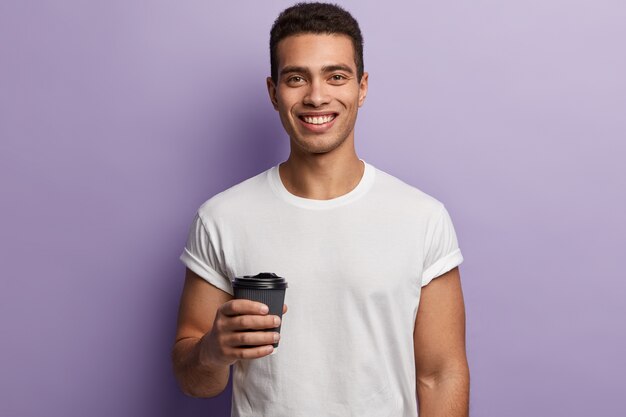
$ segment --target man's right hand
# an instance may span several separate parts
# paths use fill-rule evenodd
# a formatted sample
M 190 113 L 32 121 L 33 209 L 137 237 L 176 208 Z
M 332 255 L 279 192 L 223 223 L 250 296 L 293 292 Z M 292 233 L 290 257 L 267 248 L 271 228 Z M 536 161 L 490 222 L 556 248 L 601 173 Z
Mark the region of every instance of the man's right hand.
M 241 359 L 252 359 L 269 355 L 272 351 L 271 346 L 274 342 L 274 331 L 261 331 L 275 328 L 274 316 L 261 311 L 262 303 L 240 299 L 233 299 L 233 295 L 215 287 L 187 267 L 184 287 L 181 296 L 175 341 L 172 350 L 172 361 L 175 375 L 183 392 L 193 397 L 204 398 L 214 397 L 222 392 L 228 384 L 230 365 Z M 283 304 L 283 315 L 287 310 L 287 306 Z M 253 329 L 248 332 L 242 330 Z
M 268 309 L 266 305 L 259 302 L 243 299 L 233 299 L 221 305 L 217 310 L 212 329 L 203 336 L 200 342 L 200 363 L 207 366 L 228 366 L 241 359 L 253 359 L 263 357 L 273 353 L 273 343 L 278 341 L 280 336 L 278 332 L 261 330 L 276 328 L 280 325 L 280 317 L 273 315 L 268 315 Z M 283 304 L 283 315 L 287 310 L 287 306 Z

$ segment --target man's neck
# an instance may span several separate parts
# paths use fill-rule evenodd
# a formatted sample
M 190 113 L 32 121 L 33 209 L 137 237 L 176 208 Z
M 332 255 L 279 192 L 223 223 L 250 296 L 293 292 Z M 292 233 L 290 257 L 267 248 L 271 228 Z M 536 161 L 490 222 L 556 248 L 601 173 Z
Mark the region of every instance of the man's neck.
M 319 200 L 326 200 L 339 197 L 353 190 L 359 183 L 364 173 L 365 167 L 352 148 L 352 152 L 336 153 L 330 152 L 322 154 L 300 154 L 292 152 L 287 160 L 279 165 L 279 173 L 282 183 L 289 192 L 300 197 Z

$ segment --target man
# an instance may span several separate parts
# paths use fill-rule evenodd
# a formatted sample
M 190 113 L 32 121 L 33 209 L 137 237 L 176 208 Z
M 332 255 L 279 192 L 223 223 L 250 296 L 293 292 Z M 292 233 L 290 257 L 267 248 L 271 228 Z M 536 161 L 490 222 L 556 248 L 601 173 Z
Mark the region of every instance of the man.
M 354 130 L 358 109 L 363 105 L 368 89 L 368 74 L 363 71 L 362 37 L 357 23 L 348 12 L 331 4 L 303 3 L 284 10 L 273 25 L 270 38 L 271 76 L 267 80 L 269 96 L 290 139 L 291 151 L 288 160 L 209 199 L 197 212 L 181 259 L 187 267 L 173 356 L 174 370 L 183 392 L 194 397 L 213 397 L 224 391 L 233 364 L 233 416 L 297 417 L 330 416 L 415 417 L 418 413 L 425 417 L 468 415 L 469 374 L 465 351 L 465 316 L 458 266 L 463 260 L 450 217 L 442 203 L 358 158 L 354 144 Z M 279 349 L 270 357 L 279 334 L 261 329 L 275 328 L 280 321 L 263 304 L 247 300 L 233 300 L 232 278 L 266 271 L 275 272 L 289 282 L 282 326 Z

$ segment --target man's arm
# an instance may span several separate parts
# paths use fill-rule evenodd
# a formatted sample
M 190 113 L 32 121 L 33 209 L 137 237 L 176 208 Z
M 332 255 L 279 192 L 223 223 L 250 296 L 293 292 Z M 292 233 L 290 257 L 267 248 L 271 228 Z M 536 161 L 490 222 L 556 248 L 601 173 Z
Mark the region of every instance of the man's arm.
M 421 289 L 421 297 L 414 332 L 414 349 L 416 372 L 416 383 L 420 417 L 467 417 L 469 413 L 469 370 L 467 362 L 465 344 L 465 310 L 458 266 L 448 272 L 434 279 Z
M 175 375 L 183 392 L 192 397 L 212 397 L 222 393 L 228 382 L 229 366 L 240 359 L 253 359 L 269 355 L 272 350 L 271 344 L 275 342 L 273 332 L 243 330 L 259 330 L 277 327 L 279 318 L 261 310 L 266 305 L 250 300 L 233 300 L 232 296 L 207 282 L 192 271 L 187 269 L 179 310 L 176 337 L 172 352 L 172 361 Z M 287 306 L 283 306 L 284 314 Z

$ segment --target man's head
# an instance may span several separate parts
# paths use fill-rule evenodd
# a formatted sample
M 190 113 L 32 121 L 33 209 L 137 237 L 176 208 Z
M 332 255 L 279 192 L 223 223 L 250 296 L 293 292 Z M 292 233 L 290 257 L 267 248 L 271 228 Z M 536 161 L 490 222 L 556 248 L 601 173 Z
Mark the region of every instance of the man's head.
M 325 3 L 299 3 L 284 10 L 275 21 L 270 32 L 270 50 L 271 76 L 274 82 L 277 83 L 278 73 L 278 65 L 277 46 L 280 41 L 290 36 L 301 34 L 340 34 L 348 36 L 351 40 L 354 51 L 354 60 L 357 70 L 357 80 L 360 81 L 364 71 L 363 56 L 363 38 L 358 23 L 348 12 L 337 5 Z
M 311 154 L 327 153 L 339 148 L 349 153 L 354 143 L 354 130 L 358 109 L 364 102 L 368 87 L 368 73 L 363 71 L 361 34 L 356 22 L 347 12 L 334 5 L 315 3 L 303 3 L 287 9 L 279 16 L 271 32 L 272 63 L 272 76 L 267 78 L 267 87 L 272 104 L 279 114 L 282 124 L 290 138 L 292 152 Z

